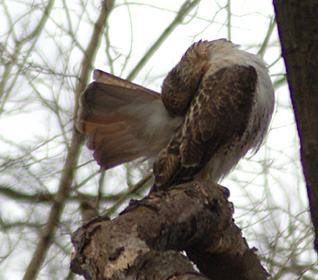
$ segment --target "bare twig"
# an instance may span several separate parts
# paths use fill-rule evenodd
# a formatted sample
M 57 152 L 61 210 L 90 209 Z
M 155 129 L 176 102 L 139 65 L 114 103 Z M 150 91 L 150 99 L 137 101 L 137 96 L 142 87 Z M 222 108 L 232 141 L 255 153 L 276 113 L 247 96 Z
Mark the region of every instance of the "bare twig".
M 227 3 L 226 7 L 227 11 L 227 39 L 230 40 L 231 40 L 231 31 L 232 25 L 231 18 L 232 20 L 231 4 L 231 0 L 228 0 Z
M 139 190 L 153 177 L 153 173 L 151 172 L 142 179 L 136 184 L 132 187 L 128 189 L 126 193 L 125 193 L 120 197 L 118 199 L 112 207 L 107 210 L 105 211 L 107 212 L 103 213 L 103 216 L 108 216 L 115 212 L 122 204 L 128 198 Z
M 271 18 L 269 25 L 268 30 L 265 37 L 260 49 L 259 48 L 258 55 L 263 58 L 266 50 L 267 50 L 268 46 L 269 40 L 273 32 L 276 25 L 276 22 L 274 18 Z
M 4 196 L 11 199 L 15 201 L 19 201 L 24 202 L 29 204 L 32 203 L 39 203 L 44 204 L 53 203 L 54 198 L 56 195 L 55 193 L 43 192 L 38 192 L 34 194 L 32 194 L 20 191 L 15 190 L 14 188 L 6 185 L 0 185 L 0 195 Z M 126 191 L 125 193 L 120 193 L 112 195 L 113 194 L 104 195 L 99 197 L 99 203 L 104 202 L 102 203 L 117 202 L 122 196 L 126 195 Z M 71 202 L 75 202 L 79 201 L 78 197 L 76 196 L 70 196 L 66 199 Z M 82 196 L 84 196 L 91 200 L 97 197 L 94 195 L 86 194 L 82 194 Z M 96 172 L 92 175 L 96 176 Z
M 15 42 L 15 50 L 10 62 L 6 64 L 5 70 L 2 76 L 2 80 L 0 82 L 0 101 L 2 100 L 0 108 L 0 115 L 1 115 L 6 100 L 12 87 L 13 87 L 18 76 L 18 74 L 16 74 L 10 85 L 5 93 L 5 88 L 11 76 L 13 66 L 15 65 L 16 61 L 19 56 L 21 52 L 22 48 L 27 42 L 32 41 L 31 47 L 28 50 L 24 57 L 24 62 L 30 54 L 34 47 L 36 42 L 39 37 L 44 26 L 49 17 L 55 2 L 54 0 L 50 0 L 47 5 L 44 11 L 40 20 L 33 30 L 32 32 L 18 41 Z M 14 39 L 15 37 L 14 30 L 12 30 Z M 3 6 L 6 8 L 6 5 Z
M 83 141 L 83 136 L 76 130 L 74 126 L 72 139 L 69 148 L 59 184 L 58 191 L 56 195 L 45 227 L 44 228 L 23 279 L 26 280 L 30 280 L 35 279 L 44 260 L 48 251 L 52 239 L 64 208 L 66 200 L 70 192 L 81 146 Z M 79 95 L 84 89 L 88 79 L 92 61 L 94 61 L 99 45 L 100 39 L 104 29 L 106 19 L 113 6 L 114 1 L 109 0 L 105 0 L 102 5 L 102 8 L 99 16 L 94 26 L 94 30 L 89 43 L 82 63 L 82 67 L 78 83 L 75 91 L 77 100 Z M 78 109 L 78 103 L 76 100 L 75 111 Z
M 139 62 L 127 77 L 127 80 L 133 80 L 139 72 L 147 62 L 169 36 L 178 25 L 182 23 L 183 20 L 193 8 L 199 4 L 200 0 L 186 0 L 182 6 L 174 19 L 170 24 L 159 37 L 141 59 Z

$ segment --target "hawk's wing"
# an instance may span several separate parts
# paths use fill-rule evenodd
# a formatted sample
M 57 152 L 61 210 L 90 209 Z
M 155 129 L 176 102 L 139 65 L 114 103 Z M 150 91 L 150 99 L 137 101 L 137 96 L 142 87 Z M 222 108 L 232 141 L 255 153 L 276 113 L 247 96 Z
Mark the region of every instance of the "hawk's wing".
M 235 65 L 234 66 L 223 68 L 212 74 L 207 73 L 202 79 L 198 90 L 194 96 L 190 108 L 187 113 L 183 125 L 175 135 L 169 144 L 162 152 L 160 157 L 154 164 L 155 184 L 157 187 L 179 183 L 190 178 L 202 169 L 219 149 L 225 145 L 229 145 L 233 141 L 241 138 L 246 129 L 254 100 L 256 88 L 257 76 L 256 70 L 251 66 L 248 67 Z
M 169 117 L 163 104 L 160 99 L 160 94 L 140 86 L 106 73 L 95 69 L 94 74 L 95 82 L 91 83 L 83 93 L 80 98 L 80 107 L 77 120 L 77 127 L 80 132 L 88 135 L 88 139 L 87 144 L 88 148 L 94 150 L 94 157 L 101 166 L 106 169 L 110 168 L 125 162 L 128 162 L 142 156 L 149 157 L 156 155 L 167 145 L 173 132 L 170 128 Z

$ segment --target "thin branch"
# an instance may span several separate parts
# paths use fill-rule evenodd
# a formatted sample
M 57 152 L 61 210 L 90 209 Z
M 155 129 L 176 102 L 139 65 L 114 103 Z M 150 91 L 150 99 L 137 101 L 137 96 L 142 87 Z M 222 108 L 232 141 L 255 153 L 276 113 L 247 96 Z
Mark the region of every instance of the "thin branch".
M 18 191 L 9 186 L 4 185 L 0 185 L 0 195 L 4 196 L 15 201 L 20 201 L 24 203 L 43 203 L 41 204 L 53 203 L 54 198 L 56 195 L 55 193 L 41 192 L 36 193 L 34 194 Z M 111 195 L 113 194 L 109 194 L 106 196 L 98 196 L 98 199 L 99 203 L 105 203 L 116 202 L 124 195 L 126 195 L 126 193 L 118 193 L 118 194 Z M 71 202 L 78 202 L 79 200 L 77 195 L 75 196 L 70 196 L 66 199 Z M 82 194 L 82 196 L 90 200 L 95 199 L 97 195 L 86 194 Z M 96 176 L 96 173 L 93 173 L 94 176 Z
M 152 56 L 169 36 L 179 24 L 181 24 L 183 20 L 189 13 L 193 8 L 199 4 L 200 0 L 186 0 L 182 6 L 181 7 L 175 18 L 171 23 L 164 31 L 145 54 L 143 57 L 127 77 L 127 80 L 133 80 L 148 61 Z
M 72 140 L 70 144 L 61 176 L 58 191 L 56 195 L 46 224 L 40 237 L 30 262 L 23 278 L 23 280 L 32 280 L 36 278 L 41 266 L 43 263 L 46 256 L 62 213 L 68 196 L 70 191 L 76 169 L 80 150 L 83 140 L 83 136 L 76 130 L 74 125 Z M 91 64 L 94 60 L 99 46 L 101 36 L 104 31 L 105 23 L 106 19 L 113 7 L 114 1 L 109 0 L 105 0 L 102 5 L 102 8 L 99 16 L 94 26 L 94 30 L 89 43 L 82 63 L 82 67 L 78 83 L 76 87 L 76 99 L 75 112 L 78 108 L 78 97 L 84 89 L 89 76 L 89 72 L 91 68 Z
M 231 0 L 228 0 L 227 3 L 227 7 L 226 5 L 227 9 L 227 39 L 230 40 L 231 40 L 231 32 L 232 24 L 231 20 L 232 16 L 231 7 Z
M 271 18 L 269 25 L 268 30 L 265 37 L 262 45 L 259 51 L 258 50 L 258 55 L 263 58 L 265 52 L 268 46 L 269 40 L 273 32 L 276 25 L 276 22 L 274 18 Z
M 114 213 L 122 204 L 122 203 L 134 193 L 135 193 L 139 190 L 152 178 L 153 174 L 152 172 L 145 176 L 145 177 L 132 187 L 128 189 L 128 191 L 119 198 L 114 205 L 110 208 L 104 213 L 103 212 L 103 216 L 108 216 Z
M 8 186 L 2 185 L 0 185 L 0 194 L 5 196 L 16 201 L 20 201 L 28 203 L 33 202 L 37 203 L 38 202 L 43 202 L 47 203 L 48 202 L 52 202 L 54 195 L 47 193 L 43 193 L 31 194 L 18 191 L 17 191 L 12 188 Z
M 11 77 L 12 69 L 17 60 L 18 56 L 19 56 L 23 46 L 29 41 L 33 40 L 32 44 L 27 53 L 24 57 L 24 61 L 26 61 L 42 31 L 45 24 L 49 17 L 55 2 L 54 0 L 50 0 L 47 5 L 38 24 L 31 33 L 20 40 L 16 42 L 14 54 L 13 54 L 10 62 L 6 64 L 5 70 L 2 76 L 2 79 L 0 83 L 0 101 L 2 98 L 2 103 L 0 109 L 0 114 L 2 113 L 4 106 L 6 100 L 12 87 L 13 87 L 18 76 L 19 70 L 15 76 L 15 77 L 11 83 L 10 89 L 7 89 L 7 92 L 4 91 L 6 85 L 8 81 Z M 7 7 L 4 5 L 5 9 Z M 13 34 L 14 36 L 14 29 Z

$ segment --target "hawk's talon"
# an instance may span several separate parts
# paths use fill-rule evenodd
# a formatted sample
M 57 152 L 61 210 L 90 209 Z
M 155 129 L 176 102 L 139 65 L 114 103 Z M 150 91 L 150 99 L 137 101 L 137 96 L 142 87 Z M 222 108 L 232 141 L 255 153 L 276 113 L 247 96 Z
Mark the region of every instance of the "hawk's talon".
M 230 190 L 227 188 L 218 184 L 216 184 L 216 186 L 228 199 L 230 196 Z

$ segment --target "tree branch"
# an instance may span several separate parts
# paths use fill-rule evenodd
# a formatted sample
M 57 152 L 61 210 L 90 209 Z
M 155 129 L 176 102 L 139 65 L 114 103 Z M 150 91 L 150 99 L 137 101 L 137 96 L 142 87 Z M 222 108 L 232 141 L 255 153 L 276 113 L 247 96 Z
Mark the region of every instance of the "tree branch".
M 61 176 L 58 191 L 55 197 L 46 225 L 43 230 L 36 247 L 31 260 L 25 273 L 23 280 L 31 280 L 35 279 L 48 251 L 57 226 L 64 208 L 66 200 L 70 192 L 81 146 L 84 138 L 84 136 L 77 131 L 73 124 L 73 136 L 70 144 Z M 78 96 L 84 89 L 89 76 L 89 72 L 91 68 L 91 63 L 95 58 L 98 48 L 100 39 L 104 29 L 106 19 L 113 6 L 114 1 L 106 0 L 102 4 L 102 8 L 99 16 L 95 24 L 93 33 L 85 54 L 82 64 L 82 68 L 76 90 L 76 101 L 75 112 L 78 108 Z
M 225 192 L 220 190 L 220 186 L 202 181 L 195 181 L 172 188 L 165 192 L 157 192 L 152 194 L 140 201 L 133 201 L 130 205 L 118 218 L 111 221 L 101 218 L 93 220 L 76 231 L 71 238 L 75 249 L 72 259 L 71 268 L 73 272 L 80 274 L 89 279 L 125 279 L 117 276 L 125 274 L 127 278 L 132 273 L 138 273 L 138 263 L 146 254 L 174 250 L 180 251 L 185 250 L 192 261 L 194 261 L 201 271 L 211 279 L 256 280 L 262 280 L 267 278 L 267 273 L 258 261 L 253 249 L 250 249 L 232 219 L 232 204 L 228 202 Z M 177 269 L 170 276 L 180 273 Z
M 31 32 L 27 35 L 19 40 L 18 41 L 15 35 L 14 29 L 12 26 L 12 34 L 15 41 L 15 49 L 10 61 L 5 64 L 5 70 L 2 75 L 2 79 L 0 82 L 0 115 L 2 114 L 5 103 L 12 88 L 16 81 L 18 74 L 15 74 L 13 81 L 11 81 L 9 89 L 8 88 L 5 92 L 5 88 L 10 78 L 11 78 L 13 66 L 17 63 L 17 59 L 19 56 L 24 45 L 29 42 L 33 40 L 31 47 L 28 51 L 24 56 L 24 60 L 22 64 L 24 64 L 29 56 L 34 47 L 37 40 L 39 38 L 44 26 L 48 19 L 54 5 L 55 0 L 50 0 L 47 4 L 42 15 L 41 19 Z M 7 11 L 6 5 L 4 5 L 5 11 Z M 20 74 L 20 71 L 15 72 Z
M 155 251 L 151 251 L 139 257 L 133 267 L 127 272 L 123 272 L 119 271 L 116 275 L 116 279 L 120 280 L 135 279 L 138 275 L 138 279 L 147 279 L 160 280 L 164 279 L 185 280 L 209 280 L 205 276 L 195 271 L 190 261 L 184 256 L 180 253 L 175 251 L 170 250 L 165 252 Z
M 175 18 L 154 43 L 131 72 L 126 79 L 129 80 L 133 80 L 136 76 L 140 70 L 141 70 L 151 57 L 159 48 L 162 44 L 169 36 L 173 31 L 183 20 L 193 8 L 199 4 L 200 0 L 186 0 L 182 6 L 180 8 Z

